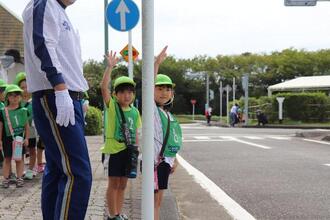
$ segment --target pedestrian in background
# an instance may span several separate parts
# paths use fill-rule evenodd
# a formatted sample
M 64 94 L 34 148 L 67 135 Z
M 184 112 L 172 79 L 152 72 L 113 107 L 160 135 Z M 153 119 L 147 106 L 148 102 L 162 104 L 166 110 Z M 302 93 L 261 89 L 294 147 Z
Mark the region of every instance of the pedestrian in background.
M 115 220 L 128 219 L 126 215 L 122 213 L 125 190 L 127 185 L 129 169 L 130 169 L 130 151 L 128 144 L 138 146 L 138 134 L 137 130 L 141 127 L 141 119 L 138 109 L 132 106 L 135 96 L 135 82 L 126 76 L 121 76 L 114 81 L 114 92 L 112 97 L 109 89 L 109 85 L 111 81 L 111 74 L 114 67 L 118 61 L 116 54 L 111 52 L 106 57 L 108 65 L 104 73 L 101 85 L 101 89 L 103 100 L 105 104 L 107 113 L 107 120 L 105 123 L 106 129 L 106 139 L 105 144 L 101 149 L 103 154 L 105 154 L 107 159 L 104 162 L 108 168 L 108 184 L 106 196 L 107 200 L 109 213 L 108 220 Z
M 212 108 L 210 107 L 208 107 L 205 114 L 206 116 L 207 121 L 207 125 L 210 125 L 212 114 Z
M 66 219 L 84 220 L 88 204 L 92 182 L 92 174 L 87 145 L 84 134 L 84 121 L 81 101 L 84 93 L 88 88 L 87 82 L 83 75 L 83 67 L 79 35 L 70 21 L 65 11 L 66 7 L 73 4 L 76 0 L 31 0 L 27 5 L 23 13 L 24 26 L 23 30 L 26 74 L 28 90 L 32 95 L 32 104 L 35 124 L 39 135 L 46 146 L 45 150 L 46 164 L 42 182 L 41 204 L 43 219 L 68 220 Z
M 14 58 L 14 62 L 10 65 L 6 71 L 7 71 L 7 83 L 12 84 L 14 83 L 16 76 L 18 73 L 26 71 L 19 51 L 15 49 L 8 49 L 4 54 L 4 55 L 11 56 Z
M 154 173 L 155 177 L 154 200 L 154 220 L 159 220 L 160 210 L 164 192 L 168 187 L 169 175 L 174 172 L 177 166 L 176 154 L 180 149 L 182 145 L 182 133 L 181 128 L 178 122 L 170 112 L 170 109 L 173 103 L 174 97 L 174 89 L 175 85 L 169 76 L 162 74 L 158 74 L 159 65 L 163 62 L 166 57 L 167 45 L 156 58 L 154 66 L 155 75 L 155 81 L 154 96 L 155 100 L 154 111 L 154 127 L 155 131 L 154 135 Z
M 232 107 L 230 111 L 230 124 L 233 128 L 235 125 L 238 121 L 238 111 L 239 107 L 237 103 L 235 103 Z

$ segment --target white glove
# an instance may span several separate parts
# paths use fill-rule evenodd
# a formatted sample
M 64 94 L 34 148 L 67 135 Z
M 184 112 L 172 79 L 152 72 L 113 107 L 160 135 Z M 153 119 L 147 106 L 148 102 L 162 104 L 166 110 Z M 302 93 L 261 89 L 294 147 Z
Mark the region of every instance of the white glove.
M 75 125 L 75 116 L 73 102 L 71 98 L 67 89 L 66 90 L 56 91 L 55 92 L 55 102 L 57 110 L 57 114 L 56 121 L 60 126 L 63 126 L 63 124 L 66 128 L 69 124 L 70 121 L 71 125 Z

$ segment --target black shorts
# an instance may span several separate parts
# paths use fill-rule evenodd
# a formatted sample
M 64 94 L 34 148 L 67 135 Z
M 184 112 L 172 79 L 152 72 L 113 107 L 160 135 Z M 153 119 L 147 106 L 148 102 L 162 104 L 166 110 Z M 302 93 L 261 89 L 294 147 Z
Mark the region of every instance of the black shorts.
M 109 159 L 108 170 L 108 176 L 111 177 L 126 177 L 126 168 L 128 165 L 128 158 L 129 160 L 128 150 L 126 149 L 115 154 L 111 154 Z
M 41 139 L 39 137 L 37 144 L 37 148 L 40 149 L 44 150 L 45 148 L 45 146 Z
M 31 149 L 32 147 L 32 149 L 36 147 L 36 138 L 31 138 L 30 137 L 29 142 L 28 148 Z
M 12 143 L 13 141 L 11 137 L 7 137 L 3 139 L 3 151 L 5 158 L 12 158 Z M 22 152 L 23 156 L 25 153 L 25 147 L 23 147 Z
M 171 166 L 167 163 L 163 161 L 163 162 L 159 164 L 157 168 L 158 186 L 159 190 L 163 190 L 168 188 L 168 183 L 169 177 L 171 170 Z

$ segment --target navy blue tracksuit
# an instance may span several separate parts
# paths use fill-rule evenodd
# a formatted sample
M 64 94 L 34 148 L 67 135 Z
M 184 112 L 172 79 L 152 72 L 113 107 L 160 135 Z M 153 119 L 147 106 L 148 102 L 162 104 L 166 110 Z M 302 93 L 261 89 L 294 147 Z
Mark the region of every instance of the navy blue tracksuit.
M 39 134 L 45 145 L 46 165 L 43 178 L 42 189 L 42 211 L 44 220 L 62 219 L 77 220 L 83 220 L 85 216 L 91 188 L 92 180 L 91 169 L 87 146 L 84 134 L 84 120 L 81 101 L 73 99 L 75 114 L 75 124 L 73 127 L 70 123 L 68 127 L 60 126 L 56 123 L 55 93 L 45 94 L 41 92 L 37 92 L 33 94 L 33 111 L 35 124 Z

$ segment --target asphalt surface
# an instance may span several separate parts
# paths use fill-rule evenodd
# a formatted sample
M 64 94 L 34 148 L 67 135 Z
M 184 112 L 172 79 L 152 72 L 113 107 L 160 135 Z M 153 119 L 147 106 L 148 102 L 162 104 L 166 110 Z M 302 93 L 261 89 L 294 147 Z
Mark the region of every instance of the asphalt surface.
M 296 132 L 301 133 L 301 129 L 276 129 L 230 128 L 208 127 L 203 125 L 197 126 L 184 125 L 184 147 L 180 155 L 192 165 L 207 176 L 256 219 L 330 219 L 330 167 L 323 164 L 330 164 L 330 145 L 307 141 L 302 138 L 295 137 Z
M 330 142 L 312 142 L 306 139 L 313 138 L 311 132 L 319 133 L 320 129 L 308 131 L 299 129 L 251 128 L 230 128 L 210 127 L 203 124 L 195 124 L 193 125 L 183 125 L 184 146 L 180 154 L 185 160 L 211 180 L 232 199 L 256 219 L 300 219 L 304 220 L 325 219 L 330 219 Z M 170 179 L 170 187 L 165 194 L 161 211 L 161 220 L 192 219 L 228 220 L 235 218 L 226 203 L 219 202 L 215 197 L 219 196 L 208 192 L 208 185 L 201 186 L 199 181 L 180 165 Z M 0 219 L 41 219 L 40 200 L 41 174 L 35 180 L 27 181 L 24 188 L 16 189 L 13 185 L 7 190 L 0 188 Z M 107 213 L 104 196 L 107 182 L 100 159 L 99 147 L 102 143 L 102 137 L 87 137 L 93 172 L 93 184 L 86 219 L 104 219 Z M 136 180 L 130 181 L 126 193 L 124 205 L 124 212 L 132 219 L 141 219 L 141 175 Z M 319 135 L 314 140 L 323 140 Z M 321 132 L 329 133 L 326 129 Z M 300 137 L 295 137 L 298 132 Z M 245 219 L 240 217 L 235 219 Z

